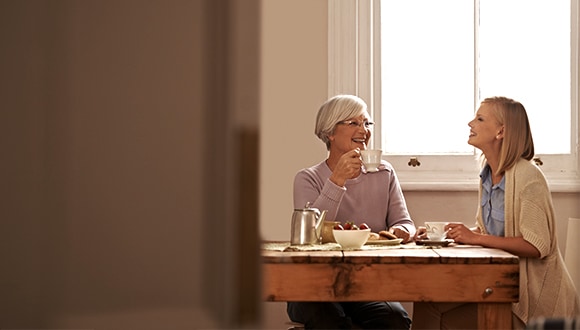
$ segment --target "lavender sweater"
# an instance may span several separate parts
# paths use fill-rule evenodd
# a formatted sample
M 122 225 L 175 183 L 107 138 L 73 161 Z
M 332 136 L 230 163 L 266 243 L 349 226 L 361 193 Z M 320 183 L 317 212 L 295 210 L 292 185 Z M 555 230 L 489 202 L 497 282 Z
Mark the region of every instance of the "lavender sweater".
M 413 236 L 416 230 L 415 226 L 410 217 L 400 185 L 392 165 L 386 161 L 382 161 L 378 172 L 366 173 L 365 168 L 357 178 L 347 180 L 344 187 L 338 186 L 329 180 L 332 172 L 324 160 L 323 162 L 309 168 L 303 169 L 296 174 L 294 182 L 294 207 L 298 209 L 304 208 L 309 201 L 311 206 L 323 210 L 327 210 L 326 221 L 339 221 L 343 224 L 347 221 L 352 221 L 357 225 L 363 222 L 367 223 L 373 232 L 388 229 L 394 226 L 404 227 Z

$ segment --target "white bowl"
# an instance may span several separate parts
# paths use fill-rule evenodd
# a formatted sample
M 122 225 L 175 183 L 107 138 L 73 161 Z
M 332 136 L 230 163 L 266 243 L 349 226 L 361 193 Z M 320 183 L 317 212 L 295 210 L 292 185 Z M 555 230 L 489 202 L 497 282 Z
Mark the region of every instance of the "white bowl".
M 333 229 L 333 234 L 336 241 L 343 249 L 360 249 L 367 241 L 369 237 L 370 233 L 370 229 L 348 230 L 339 230 Z

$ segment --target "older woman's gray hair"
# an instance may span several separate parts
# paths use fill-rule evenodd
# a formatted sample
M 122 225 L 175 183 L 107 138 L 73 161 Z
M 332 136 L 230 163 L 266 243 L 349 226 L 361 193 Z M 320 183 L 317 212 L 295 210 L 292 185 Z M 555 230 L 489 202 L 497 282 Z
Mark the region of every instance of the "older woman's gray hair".
M 330 150 L 330 143 L 329 136 L 333 134 L 337 123 L 365 114 L 367 111 L 367 104 L 360 98 L 353 95 L 337 95 L 326 101 L 320 108 L 317 115 L 315 127 L 315 135 L 319 138 L 326 144 L 327 150 Z

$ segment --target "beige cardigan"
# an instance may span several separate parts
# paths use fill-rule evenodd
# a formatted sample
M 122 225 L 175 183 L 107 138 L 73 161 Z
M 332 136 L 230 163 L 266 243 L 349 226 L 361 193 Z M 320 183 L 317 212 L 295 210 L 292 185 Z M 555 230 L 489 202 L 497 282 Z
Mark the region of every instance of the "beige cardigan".
M 520 289 L 519 302 L 513 304 L 512 309 L 513 313 L 526 323 L 530 320 L 540 317 L 566 317 L 580 315 L 580 299 L 565 265 L 559 249 L 556 234 L 554 211 L 550 192 L 545 178 L 540 169 L 530 162 L 520 158 L 514 167 L 505 172 L 505 237 L 522 237 L 536 247 L 540 253 L 540 258 L 526 258 L 520 257 Z M 486 233 L 481 216 L 482 212 L 480 205 L 477 214 L 477 225 L 483 233 Z M 480 182 L 479 191 L 479 200 L 481 200 L 482 187 Z

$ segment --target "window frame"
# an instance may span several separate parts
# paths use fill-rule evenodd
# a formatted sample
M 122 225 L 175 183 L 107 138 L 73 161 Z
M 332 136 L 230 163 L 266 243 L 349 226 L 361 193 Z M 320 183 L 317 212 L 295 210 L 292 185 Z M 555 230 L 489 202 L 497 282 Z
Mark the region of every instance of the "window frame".
M 358 95 L 366 101 L 371 115 L 376 123 L 373 135 L 373 142 L 377 147 L 381 142 L 380 84 L 380 74 L 374 75 L 373 72 L 380 72 L 380 33 L 374 23 L 380 20 L 380 0 L 328 0 L 328 96 L 346 93 Z M 457 155 L 386 155 L 382 157 L 394 165 L 403 190 L 452 191 L 477 191 L 479 170 L 477 161 L 473 156 Z M 541 168 L 544 173 L 553 192 L 580 192 L 580 157 L 579 100 L 580 90 L 578 69 L 580 65 L 577 46 L 580 42 L 579 23 L 580 15 L 578 1 L 571 1 L 571 40 L 577 40 L 571 43 L 571 68 L 572 72 L 571 91 L 571 138 L 572 153 L 564 155 L 536 155 L 542 162 Z M 411 157 L 416 157 L 421 164 L 420 166 L 409 166 Z

